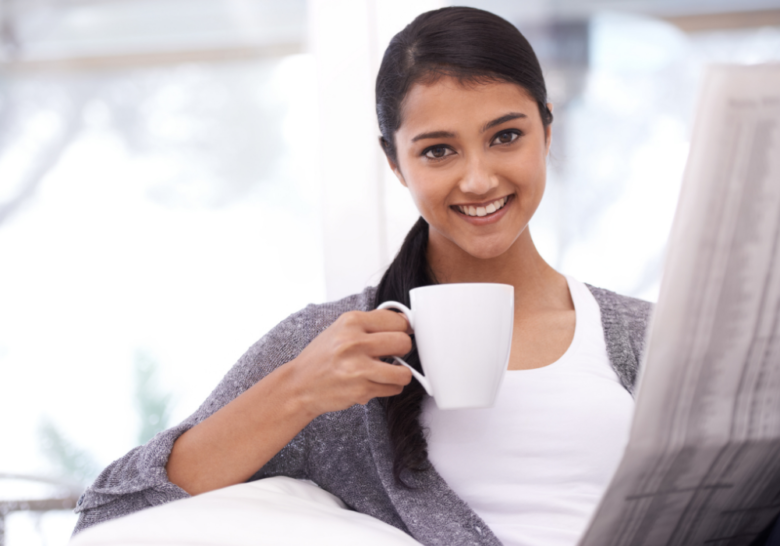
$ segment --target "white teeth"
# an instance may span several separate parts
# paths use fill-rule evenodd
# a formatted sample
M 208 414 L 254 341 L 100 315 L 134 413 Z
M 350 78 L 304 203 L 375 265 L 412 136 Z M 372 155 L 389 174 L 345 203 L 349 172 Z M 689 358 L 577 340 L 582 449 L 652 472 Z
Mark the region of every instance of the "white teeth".
M 491 203 L 484 207 L 464 206 L 459 205 L 458 208 L 461 212 L 469 216 L 475 216 L 482 217 L 500 210 L 508 202 L 508 195 Z

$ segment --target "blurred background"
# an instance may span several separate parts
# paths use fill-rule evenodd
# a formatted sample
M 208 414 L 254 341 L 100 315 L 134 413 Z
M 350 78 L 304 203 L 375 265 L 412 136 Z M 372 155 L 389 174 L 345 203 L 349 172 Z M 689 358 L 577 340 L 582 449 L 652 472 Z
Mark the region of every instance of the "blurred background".
M 410 198 L 388 170 L 378 146 L 372 84 L 384 49 L 391 36 L 422 11 L 452 4 L 441 0 L 0 0 L 0 546 L 65 544 L 76 521 L 68 508 L 102 467 L 194 410 L 244 350 L 277 322 L 308 303 L 337 299 L 377 282 L 417 215 Z M 702 71 L 710 63 L 756 63 L 780 61 L 780 2 L 755 0 L 484 0 L 456 3 L 491 10 L 517 25 L 535 47 L 544 69 L 555 116 L 547 193 L 530 229 L 543 255 L 555 268 L 586 282 L 650 300 L 657 298 L 665 248 L 683 172 Z

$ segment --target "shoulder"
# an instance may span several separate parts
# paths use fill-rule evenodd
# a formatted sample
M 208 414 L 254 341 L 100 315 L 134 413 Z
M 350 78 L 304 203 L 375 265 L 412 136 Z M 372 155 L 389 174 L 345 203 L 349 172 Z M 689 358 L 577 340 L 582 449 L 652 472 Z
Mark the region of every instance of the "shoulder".
M 586 284 L 586 285 L 598 303 L 603 313 L 617 317 L 623 318 L 643 330 L 645 330 L 654 306 L 651 302 L 619 294 L 607 289 L 601 288 Z
M 266 352 L 271 348 L 273 352 L 280 351 L 286 353 L 281 360 L 285 361 L 296 355 L 318 335 L 327 328 L 342 314 L 349 311 L 366 311 L 374 309 L 375 287 L 369 287 L 360 292 L 335 301 L 318 304 L 310 304 L 304 308 L 292 314 L 280 322 L 250 348 L 245 357 L 252 359 L 257 353 Z
M 335 321 L 343 313 L 351 311 L 368 311 L 373 309 L 376 291 L 376 287 L 367 287 L 361 292 L 346 297 L 339 300 L 317 304 L 311 304 L 292 314 L 278 324 L 262 339 L 257 343 L 264 343 L 276 341 L 280 339 L 289 340 L 298 340 L 307 344 Z
M 345 312 L 354 311 L 368 311 L 374 309 L 376 287 L 367 287 L 363 291 L 335 301 L 318 304 L 311 304 L 300 311 L 290 316 L 285 322 L 290 322 L 297 327 L 303 327 L 311 331 L 320 332 L 326 328 Z
M 369 310 L 373 308 L 375 288 L 368 288 L 361 292 L 336 301 L 319 304 L 311 304 L 284 319 L 248 348 L 238 361 L 230 370 L 205 404 L 211 412 L 233 398 L 280 366 L 296 358 L 311 341 L 327 328 L 343 313 L 356 310 Z
M 654 304 L 643 300 L 618 294 L 609 290 L 585 284 L 599 305 L 604 336 L 610 361 L 624 386 L 631 392 L 633 392 L 639 366 L 642 360 L 648 327 Z

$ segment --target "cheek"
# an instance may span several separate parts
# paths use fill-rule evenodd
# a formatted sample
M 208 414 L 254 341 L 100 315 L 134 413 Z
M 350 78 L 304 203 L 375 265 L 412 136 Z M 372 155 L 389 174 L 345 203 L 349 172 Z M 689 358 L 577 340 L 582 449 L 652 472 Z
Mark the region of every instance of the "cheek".
M 515 181 L 517 185 L 524 187 L 530 190 L 540 185 L 543 191 L 546 178 L 546 160 L 543 154 L 529 154 L 510 161 L 503 165 L 503 170 L 506 176 Z
M 435 192 L 431 191 L 430 184 L 408 184 L 408 188 L 411 194 L 413 200 L 419 212 L 425 216 L 429 216 L 432 214 L 436 207 L 437 198 Z
M 448 177 L 442 173 L 437 172 L 426 169 L 411 169 L 408 173 L 406 180 L 406 185 L 418 209 L 421 213 L 425 210 L 431 210 L 442 205 L 445 200 L 448 193 L 447 184 Z

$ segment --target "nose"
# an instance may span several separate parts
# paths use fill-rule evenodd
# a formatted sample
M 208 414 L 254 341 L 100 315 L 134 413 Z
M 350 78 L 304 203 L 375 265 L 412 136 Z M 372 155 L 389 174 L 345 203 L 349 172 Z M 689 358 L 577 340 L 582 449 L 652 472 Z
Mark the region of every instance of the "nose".
M 472 156 L 466 164 L 466 169 L 460 182 L 459 187 L 462 192 L 466 194 L 485 195 L 498 186 L 498 177 L 492 170 L 489 164 L 485 159 L 478 156 Z

